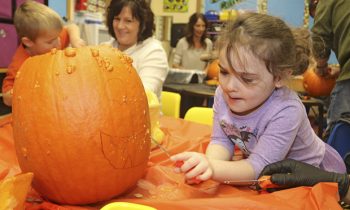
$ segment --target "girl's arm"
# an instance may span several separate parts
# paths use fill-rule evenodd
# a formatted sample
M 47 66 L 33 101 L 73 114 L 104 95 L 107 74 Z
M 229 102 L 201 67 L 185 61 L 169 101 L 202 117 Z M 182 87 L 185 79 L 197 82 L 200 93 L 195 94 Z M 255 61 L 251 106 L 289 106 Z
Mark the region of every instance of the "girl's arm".
M 185 152 L 172 156 L 171 159 L 173 162 L 182 161 L 185 163 L 175 169 L 175 172 L 181 173 L 185 173 L 186 180 L 190 180 L 194 178 L 203 181 L 207 180 L 211 178 L 217 181 L 224 182 L 224 181 L 245 180 L 251 180 L 255 178 L 255 173 L 251 165 L 248 161 L 243 160 L 235 161 L 230 161 L 230 154 L 227 149 L 220 145 L 210 145 L 207 150 L 207 156 L 201 153 L 193 152 Z M 221 159 L 214 159 L 219 158 Z
M 229 181 L 234 181 L 251 180 L 255 179 L 256 175 L 254 170 L 252 166 L 249 162 L 245 160 L 233 161 L 217 160 L 213 159 L 209 159 L 209 162 L 211 166 L 213 173 L 212 179 L 220 182 Z
M 208 159 L 213 172 L 212 179 L 222 182 L 232 180 L 230 181 L 239 180 L 250 180 L 255 178 L 255 173 L 250 163 L 244 160 L 235 161 L 231 161 L 231 155 L 229 151 L 224 147 L 216 144 L 211 144 L 213 145 L 209 145 L 206 151 L 206 155 Z

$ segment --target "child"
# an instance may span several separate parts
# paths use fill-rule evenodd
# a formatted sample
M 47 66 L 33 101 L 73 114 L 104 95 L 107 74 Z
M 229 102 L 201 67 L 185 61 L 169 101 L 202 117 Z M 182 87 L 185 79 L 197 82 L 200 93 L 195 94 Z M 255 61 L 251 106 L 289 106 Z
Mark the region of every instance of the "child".
M 184 161 L 183 165 L 175 170 L 179 172 L 186 172 L 185 176 L 188 182 L 193 178 L 201 180 L 213 179 L 222 182 L 230 180 L 235 181 L 256 179 L 264 167 L 271 163 L 288 158 L 298 160 L 321 168 L 330 171 L 345 173 L 346 169 L 343 161 L 339 154 L 331 147 L 323 142 L 314 132 L 308 120 L 305 108 L 296 93 L 283 85 L 283 81 L 291 74 L 307 68 L 308 64 L 308 49 L 302 50 L 301 45 L 297 46 L 291 30 L 283 21 L 278 18 L 263 14 L 247 13 L 239 16 L 236 21 L 229 25 L 225 34 L 221 37 L 219 51 L 219 64 L 220 68 L 219 79 L 220 85 L 216 90 L 214 102 L 214 121 L 211 141 L 206 151 L 206 155 L 193 152 L 185 152 L 170 157 L 174 161 Z M 238 146 L 242 152 L 244 159 L 231 161 L 234 155 L 234 145 Z
M 12 104 L 12 90 L 16 74 L 23 63 L 29 57 L 46 53 L 55 48 L 62 49 L 68 46 L 69 42 L 71 43 L 72 47 L 80 47 L 86 44 L 84 42 L 80 37 L 79 29 L 76 25 L 71 24 L 66 27 L 63 27 L 63 23 L 59 15 L 54 11 L 45 5 L 32 1 L 25 1 L 16 11 L 14 17 L 14 22 L 18 36 L 21 42 L 20 46 L 17 49 L 8 68 L 6 76 L 4 79 L 2 89 L 4 103 L 10 107 Z

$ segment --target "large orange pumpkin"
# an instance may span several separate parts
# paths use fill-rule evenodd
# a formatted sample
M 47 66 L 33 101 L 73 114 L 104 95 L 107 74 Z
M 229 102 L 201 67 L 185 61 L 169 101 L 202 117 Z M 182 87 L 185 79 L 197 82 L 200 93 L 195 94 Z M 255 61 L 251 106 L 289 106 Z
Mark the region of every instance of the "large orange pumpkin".
M 144 174 L 146 168 L 150 150 L 150 123 L 147 99 L 141 80 L 131 64 L 131 59 L 115 49 L 105 46 L 98 47 L 70 48 L 63 51 L 55 50 L 43 55 L 29 58 L 23 65 L 17 75 L 14 89 L 13 102 L 13 128 L 16 150 L 21 169 L 25 172 L 34 172 L 33 187 L 46 198 L 52 201 L 63 204 L 86 204 L 106 200 L 121 194 L 133 186 Z
M 327 78 L 319 76 L 315 73 L 313 68 L 310 68 L 304 73 L 303 78 L 303 84 L 304 88 L 309 95 L 314 97 L 323 96 L 329 96 L 336 82 L 334 78 Z
M 207 78 L 210 79 L 218 80 L 219 72 L 219 61 L 220 60 L 216 59 L 209 63 L 209 64 L 207 68 Z

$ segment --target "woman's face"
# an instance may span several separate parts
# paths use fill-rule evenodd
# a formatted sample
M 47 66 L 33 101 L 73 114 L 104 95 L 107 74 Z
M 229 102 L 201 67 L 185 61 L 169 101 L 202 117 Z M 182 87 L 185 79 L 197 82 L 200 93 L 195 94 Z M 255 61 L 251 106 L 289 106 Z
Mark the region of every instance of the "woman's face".
M 133 17 L 131 9 L 129 7 L 125 6 L 118 15 L 115 16 L 113 22 L 113 27 L 116 38 L 119 44 L 119 48 L 122 52 L 123 51 L 127 49 L 137 43 L 140 23 L 137 19 Z
M 198 38 L 201 38 L 205 32 L 206 28 L 206 26 L 205 22 L 201 19 L 199 18 L 194 26 L 194 36 Z
M 264 62 L 255 56 L 248 50 L 244 49 L 243 47 L 239 47 L 237 52 L 240 58 L 231 58 L 233 69 L 231 69 L 226 56 L 226 50 L 221 50 L 219 58 L 220 73 L 219 74 L 219 82 L 224 94 L 224 99 L 232 112 L 238 115 L 246 115 L 256 110 L 267 100 L 279 83 L 275 81 L 274 76 L 268 71 Z

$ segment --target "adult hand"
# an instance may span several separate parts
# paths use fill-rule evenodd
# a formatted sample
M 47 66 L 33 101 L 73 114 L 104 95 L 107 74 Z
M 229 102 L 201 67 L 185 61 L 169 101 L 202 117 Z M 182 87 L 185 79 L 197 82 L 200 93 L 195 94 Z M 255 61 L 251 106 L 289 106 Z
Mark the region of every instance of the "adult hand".
M 183 161 L 183 163 L 180 167 L 176 168 L 175 167 L 175 172 L 179 173 L 184 172 L 185 174 L 186 181 L 189 183 L 193 180 L 195 179 L 203 181 L 210 179 L 212 177 L 213 173 L 209 162 L 205 155 L 205 154 L 194 152 L 184 152 L 173 156 L 170 159 L 175 162 L 182 161 Z
M 331 64 L 330 66 L 329 64 L 328 73 L 329 77 L 331 78 L 335 78 L 335 79 L 339 76 L 340 72 L 340 66 L 337 64 Z
M 328 172 L 308 164 L 297 161 L 296 160 L 286 159 L 266 166 L 263 170 L 259 176 L 267 175 L 271 175 L 271 179 L 272 183 L 276 184 L 284 188 L 296 187 L 301 186 L 312 186 L 320 182 L 334 182 L 338 183 L 339 193 L 342 199 L 346 194 L 348 190 L 349 186 L 349 176 L 346 174 L 341 174 L 332 172 Z M 272 190 L 278 190 L 277 188 Z

